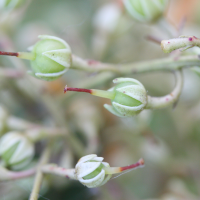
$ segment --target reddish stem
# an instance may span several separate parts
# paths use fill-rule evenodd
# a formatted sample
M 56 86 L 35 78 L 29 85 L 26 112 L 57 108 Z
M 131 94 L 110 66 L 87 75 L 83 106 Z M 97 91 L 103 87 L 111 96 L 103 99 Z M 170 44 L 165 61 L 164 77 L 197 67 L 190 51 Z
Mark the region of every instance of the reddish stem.
M 120 167 L 120 170 L 121 172 L 126 170 L 136 168 L 144 165 L 144 161 L 145 160 L 141 159 L 136 163 L 128 166 L 122 167 Z
M 0 55 L 13 56 L 14 56 L 18 57 L 19 53 L 15 52 L 8 52 L 0 51 Z
M 75 88 L 67 87 L 67 85 L 64 89 L 64 93 L 66 93 L 68 91 L 83 92 L 84 92 L 92 94 L 92 90 L 90 89 L 79 88 Z

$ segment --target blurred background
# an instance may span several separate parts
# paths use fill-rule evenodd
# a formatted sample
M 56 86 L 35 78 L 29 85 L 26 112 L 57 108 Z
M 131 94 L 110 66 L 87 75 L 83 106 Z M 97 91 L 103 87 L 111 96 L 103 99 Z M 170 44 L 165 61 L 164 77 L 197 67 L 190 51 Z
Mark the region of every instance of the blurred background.
M 51 175 L 45 176 L 41 190 L 39 199 L 96 200 L 187 200 L 200 200 L 200 128 L 199 124 L 200 118 L 200 77 L 190 69 L 184 69 L 184 88 L 178 104 L 175 108 L 170 107 L 162 110 L 146 110 L 132 118 L 119 118 L 111 114 L 103 108 L 103 103 L 111 103 L 107 100 L 85 94 L 68 93 L 63 95 L 63 86 L 105 89 L 112 87 L 112 79 L 117 77 L 107 72 L 101 75 L 94 73 L 88 73 L 80 71 L 70 70 L 58 80 L 51 82 L 42 81 L 29 76 L 27 77 L 35 84 L 34 88 L 24 84 L 24 78 L 15 79 L 0 77 L 0 103 L 9 114 L 25 119 L 31 122 L 45 125 L 50 127 L 57 126 L 55 121 L 42 101 L 34 95 L 33 90 L 38 89 L 54 101 L 58 108 L 57 112 L 64 116 L 71 134 L 78 138 L 84 147 L 87 154 L 94 153 L 101 157 L 112 166 L 125 166 L 136 162 L 140 157 L 145 159 L 145 168 L 135 170 L 112 179 L 105 185 L 98 188 L 90 189 L 86 188 L 77 181 L 73 181 Z M 102 16 L 101 11 L 107 6 L 116 7 L 114 21 L 120 16 L 119 12 L 124 9 L 119 0 L 110 0 L 33 0 L 21 9 L 14 11 L 8 23 L 2 23 L 0 33 L 0 49 L 5 50 L 24 51 L 38 40 L 38 35 L 46 34 L 58 36 L 66 40 L 71 47 L 74 54 L 86 59 L 95 59 L 105 62 L 118 64 L 156 59 L 168 56 L 162 52 L 160 45 L 147 39 L 150 34 L 162 40 L 171 38 L 166 31 L 155 24 L 147 24 L 136 22 L 127 14 L 123 14 L 116 26 L 108 24 L 105 16 L 109 17 L 111 11 Z M 165 14 L 166 19 L 176 31 L 185 19 L 184 26 L 176 37 L 180 35 L 194 35 L 200 38 L 200 2 L 196 0 L 172 0 Z M 134 75 L 128 74 L 127 76 L 135 78 L 142 82 L 148 91 L 148 95 L 159 96 L 167 94 L 173 89 L 175 83 L 174 76 L 169 73 L 156 72 L 152 73 Z M 33 178 L 28 178 L 23 180 L 0 183 L 0 200 L 28 199 L 33 185 Z M 58 163 L 64 167 L 73 168 L 79 158 L 70 146 L 69 141 L 57 138 L 53 148 L 52 161 Z M 29 62 L 22 62 L 15 58 L 0 57 L 0 64 L 2 68 L 30 69 Z M 36 155 L 33 161 L 36 163 L 41 153 L 43 141 L 36 143 Z M 185 53 L 193 53 L 193 49 Z

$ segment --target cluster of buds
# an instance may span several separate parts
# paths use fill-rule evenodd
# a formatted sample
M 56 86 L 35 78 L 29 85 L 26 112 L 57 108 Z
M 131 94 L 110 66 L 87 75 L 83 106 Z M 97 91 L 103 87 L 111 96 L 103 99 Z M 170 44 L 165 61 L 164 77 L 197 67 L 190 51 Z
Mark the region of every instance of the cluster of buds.
M 117 174 L 125 171 L 134 169 L 144 167 L 144 161 L 145 160 L 141 159 L 136 163 L 128 166 L 122 167 L 110 167 L 110 166 L 107 162 L 103 162 L 103 158 L 101 157 L 97 157 L 97 155 L 93 154 L 82 157 L 75 166 L 75 169 L 67 169 L 53 165 L 47 165 L 42 167 L 42 172 L 47 173 L 55 174 L 73 179 L 77 180 L 81 183 L 89 188 L 93 188 L 101 186 L 108 182 L 113 174 Z
M 109 111 L 115 115 L 121 117 L 130 117 L 141 112 L 145 107 L 147 103 L 147 94 L 146 90 L 142 84 L 138 81 L 136 79 L 130 78 L 117 78 L 112 81 L 117 84 L 116 86 L 112 88 L 107 91 L 98 90 L 94 89 L 86 89 L 65 87 L 64 92 L 70 91 L 85 92 L 89 93 L 93 95 L 106 98 L 111 99 L 111 101 L 112 105 L 109 105 L 105 104 L 104 107 Z
M 6 52 L 0 51 L 0 55 L 16 56 L 16 57 L 30 60 L 31 64 L 32 71 L 28 73 L 40 79 L 51 81 L 56 79 L 63 75 L 66 71 L 70 68 L 72 60 L 71 55 L 71 49 L 69 45 L 63 40 L 59 38 L 54 36 L 44 35 L 40 35 L 39 37 L 41 40 L 37 42 L 34 46 L 30 47 L 31 52 Z
M 29 164 L 32 159 L 34 155 L 34 146 L 32 142 L 26 136 L 21 133 L 13 131 L 14 132 L 10 132 L 4 135 L 0 138 L 0 160 L 2 165 L 9 168 L 16 170 L 19 170 L 23 168 Z
M 123 0 L 125 7 L 130 14 L 136 21 L 143 22 L 153 22 L 157 20 L 162 16 L 168 2 L 168 0 Z

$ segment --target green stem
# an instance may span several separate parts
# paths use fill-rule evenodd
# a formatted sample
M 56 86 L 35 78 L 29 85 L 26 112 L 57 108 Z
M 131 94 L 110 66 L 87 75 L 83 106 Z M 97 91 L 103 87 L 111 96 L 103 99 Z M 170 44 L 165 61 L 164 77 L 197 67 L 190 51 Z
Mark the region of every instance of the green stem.
M 187 50 L 187 49 L 195 46 L 200 47 L 200 39 L 194 36 L 180 36 L 179 38 L 175 38 L 167 40 L 165 40 L 161 41 L 161 46 L 162 50 L 166 53 L 169 53 L 177 49 L 183 48 L 183 50 L 181 51 Z
M 6 168 L 0 167 L 0 181 L 4 181 L 15 180 L 24 178 L 29 177 L 35 174 L 36 169 L 35 168 L 29 169 L 25 171 L 21 171 L 17 172 L 7 170 Z
M 104 98 L 107 98 L 113 100 L 115 97 L 115 92 L 110 91 L 106 91 L 102 90 L 92 89 L 92 93 L 90 94 Z
M 42 168 L 42 172 L 44 173 L 53 174 L 65 177 L 72 179 L 75 179 L 76 181 L 75 173 L 75 169 L 68 169 L 61 167 L 60 167 L 55 164 L 46 164 L 48 165 L 44 165 Z
M 19 52 L 18 54 L 18 58 L 30 60 L 35 60 L 35 55 L 33 53 L 27 52 Z
M 146 108 L 150 109 L 154 109 L 163 108 L 173 104 L 177 102 L 182 90 L 183 82 L 183 75 L 181 70 L 175 72 L 176 81 L 176 85 L 173 91 L 169 94 L 165 96 L 161 97 L 154 97 L 148 96 L 148 102 Z
M 200 60 L 198 56 L 199 55 L 181 56 L 177 58 L 167 57 L 169 58 L 156 59 L 151 61 L 137 62 L 125 64 L 116 64 L 118 65 L 113 64 L 101 63 L 96 61 L 92 61 L 84 60 L 74 55 L 73 56 L 73 60 L 72 64 L 71 69 L 76 69 L 93 73 L 96 72 L 110 71 L 116 74 L 122 75 L 133 74 L 134 74 L 157 71 L 168 71 L 175 70 L 188 67 L 199 66 L 200 64 Z
M 50 144 L 52 143 L 49 143 L 47 147 L 45 149 L 41 157 L 41 159 L 38 167 L 37 170 L 34 182 L 33 188 L 31 193 L 30 198 L 29 200 L 37 200 L 38 198 L 39 191 L 42 183 L 43 176 L 42 169 L 41 171 L 42 166 L 48 162 L 50 155 Z
M 70 134 L 65 132 L 67 131 L 65 129 L 53 128 L 37 127 L 39 128 L 34 128 L 26 131 L 25 133 L 28 138 L 33 142 L 36 142 L 43 139 L 48 139 L 54 137 L 65 136 L 65 137 Z

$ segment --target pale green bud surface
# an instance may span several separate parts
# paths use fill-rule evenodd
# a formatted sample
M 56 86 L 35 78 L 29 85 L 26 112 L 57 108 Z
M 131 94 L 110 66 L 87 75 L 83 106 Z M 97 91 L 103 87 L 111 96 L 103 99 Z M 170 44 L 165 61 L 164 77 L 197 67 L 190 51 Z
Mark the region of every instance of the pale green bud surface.
M 31 50 L 32 54 L 34 55 L 34 59 L 31 62 L 32 71 L 34 71 L 30 73 L 38 78 L 45 80 L 50 81 L 51 81 L 56 79 L 63 75 L 69 68 L 71 65 L 72 60 L 71 55 L 71 50 L 68 44 L 63 40 L 57 37 L 45 35 L 38 36 L 41 40 L 34 45 Z
M 106 173 L 104 169 L 105 167 L 109 167 L 109 164 L 105 162 L 101 162 L 103 161 L 103 158 L 101 157 L 97 157 L 97 155 L 93 154 L 89 155 L 88 155 L 81 158 L 76 165 L 75 170 L 76 179 L 80 181 L 81 183 L 89 188 L 99 187 L 100 186 L 106 183 L 111 177 L 111 175 L 106 175 Z
M 5 166 L 15 170 L 19 170 L 25 167 L 29 164 L 32 159 L 34 155 L 34 146 L 32 142 L 26 137 L 22 134 L 18 132 L 12 131 L 14 132 L 9 132 L 0 138 L 0 160 Z
M 146 90 L 142 84 L 138 81 L 136 79 L 130 78 L 118 78 L 113 80 L 114 83 L 117 83 L 117 85 L 109 90 L 110 91 L 115 93 L 115 98 L 111 101 L 113 106 L 105 104 L 104 106 L 107 110 L 116 115 L 120 117 L 130 117 L 135 115 L 139 113 L 143 110 L 147 103 L 147 95 Z
M 168 0 L 123 0 L 125 7 L 129 13 L 136 21 L 143 22 L 153 22 L 157 20 L 162 16 L 168 2 Z

